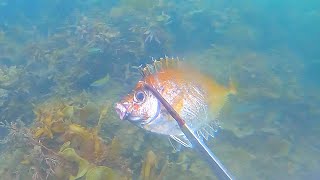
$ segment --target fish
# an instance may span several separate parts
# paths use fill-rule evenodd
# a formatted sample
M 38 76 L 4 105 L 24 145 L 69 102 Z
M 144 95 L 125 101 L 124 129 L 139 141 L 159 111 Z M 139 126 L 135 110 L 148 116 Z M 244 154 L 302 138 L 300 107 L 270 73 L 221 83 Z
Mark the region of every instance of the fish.
M 90 84 L 91 87 L 100 87 L 105 85 L 109 82 L 110 78 L 110 76 L 108 73 L 107 75 L 97 80 Z
M 103 51 L 103 50 L 99 48 L 94 47 L 92 48 L 91 48 L 87 50 L 88 52 L 89 53 L 93 53 L 91 54 L 98 53 L 102 53 Z
M 130 94 L 123 97 L 119 102 L 115 103 L 115 110 L 121 120 L 126 120 L 141 128 L 154 133 L 166 135 L 186 147 L 191 147 L 193 146 L 181 130 L 178 124 L 150 90 L 146 89 L 143 84 L 145 83 L 151 86 L 160 93 L 163 97 L 185 121 L 188 126 L 192 129 L 199 138 L 208 140 L 209 137 L 213 137 L 220 127 L 219 116 L 221 110 L 228 99 L 229 95 L 236 94 L 236 89 L 231 80 L 228 88 L 220 84 L 213 78 L 188 65 L 177 58 L 171 58 L 165 57 L 158 60 L 154 60 L 152 64 L 148 64 L 140 68 L 142 77 Z

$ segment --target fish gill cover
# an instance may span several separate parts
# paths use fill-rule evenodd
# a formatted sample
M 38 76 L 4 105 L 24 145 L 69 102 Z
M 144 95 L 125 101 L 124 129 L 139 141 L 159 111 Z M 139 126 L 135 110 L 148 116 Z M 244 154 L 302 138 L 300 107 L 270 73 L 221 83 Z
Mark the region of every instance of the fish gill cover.
M 137 68 L 142 64 L 147 64 L 161 57 L 177 57 L 211 77 L 221 86 L 228 87 L 231 78 L 237 88 L 237 96 L 231 96 L 221 110 L 219 117 L 221 130 L 216 134 L 217 138 L 208 140 L 208 145 L 238 179 L 315 179 L 319 177 L 320 160 L 318 155 L 320 150 L 319 136 L 320 98 L 319 94 L 320 50 L 315 42 L 319 42 L 320 1 L 270 1 L 174 0 L 125 0 L 117 1 L 87 0 L 64 1 L 18 0 L 0 0 L 0 133 L 1 139 L 0 174 L 1 179 L 105 179 L 212 179 L 216 178 L 204 162 L 187 149 L 182 148 L 180 152 L 175 152 L 167 139 L 155 134 L 146 132 L 120 120 L 112 106 L 132 89 L 141 77 Z

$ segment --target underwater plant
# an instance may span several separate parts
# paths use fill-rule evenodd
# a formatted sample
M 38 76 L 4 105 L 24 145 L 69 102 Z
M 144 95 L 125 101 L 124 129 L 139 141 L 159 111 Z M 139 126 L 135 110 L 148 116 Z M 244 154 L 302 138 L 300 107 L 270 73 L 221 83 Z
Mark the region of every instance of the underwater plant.
M 84 176 L 86 180 L 90 180 L 115 179 L 121 179 L 126 180 L 127 178 L 126 177 L 122 177 L 116 172 L 110 168 L 109 168 L 105 166 L 98 166 L 94 164 L 89 163 L 87 160 L 81 157 L 77 154 L 73 148 L 64 148 L 66 149 L 61 149 L 59 153 L 68 161 L 76 163 L 78 167 L 78 170 L 75 176 L 71 175 L 68 179 L 73 180 L 79 179 Z
M 23 123 L 7 122 L 1 124 L 2 127 L 8 129 L 9 133 L 0 143 L 5 144 L 8 149 L 21 149 L 22 152 L 19 159 L 16 163 L 17 168 L 10 167 L 11 173 L 5 173 L 9 175 L 15 171 L 19 174 L 27 170 L 32 180 L 57 178 L 62 179 L 77 179 L 84 176 L 88 179 L 103 179 L 107 176 L 111 179 L 127 179 L 132 175 L 126 159 L 120 155 L 120 146 L 116 138 L 112 138 L 109 143 L 101 138 L 99 134 L 103 122 L 107 117 L 110 104 L 106 104 L 99 109 L 94 109 L 92 105 L 81 106 L 74 101 L 60 101 L 54 100 L 39 104 L 34 111 L 36 117 L 35 121 L 30 127 L 26 127 Z M 92 113 L 98 113 L 97 125 L 94 127 L 90 127 L 89 122 Z M 79 173 L 73 174 L 77 168 Z M 123 173 L 120 177 L 119 172 Z
M 1 126 L 8 129 L 9 133 L 5 139 L 1 140 L 1 144 L 6 144 L 7 150 L 15 152 L 19 149 L 23 152 L 18 156 L 15 163 L 15 167 L 11 167 L 10 172 L 6 174 L 11 177 L 14 176 L 19 176 L 23 171 L 23 169 L 27 169 L 30 173 L 31 178 L 34 180 L 46 179 L 50 176 L 53 176 L 55 167 L 59 165 L 63 160 L 59 157 L 57 153 L 52 150 L 48 148 L 40 142 L 35 139 L 30 129 L 25 126 L 21 121 L 13 122 L 9 123 L 7 122 L 1 123 Z M 16 174 L 12 172 L 17 171 Z
M 143 163 L 141 168 L 140 179 L 143 180 L 163 180 L 167 170 L 169 163 L 167 159 L 163 164 L 161 169 L 160 172 L 157 172 L 157 168 L 159 167 L 160 161 L 159 157 L 151 150 L 147 152 Z

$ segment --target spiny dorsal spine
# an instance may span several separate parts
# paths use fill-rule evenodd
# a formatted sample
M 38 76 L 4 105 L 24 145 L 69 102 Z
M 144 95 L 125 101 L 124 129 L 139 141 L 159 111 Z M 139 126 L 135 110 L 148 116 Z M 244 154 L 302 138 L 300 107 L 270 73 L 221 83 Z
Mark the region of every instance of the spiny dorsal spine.
M 179 67 L 180 62 L 179 58 L 168 58 L 166 55 L 165 58 L 161 58 L 158 60 L 154 59 L 152 64 L 146 64 L 145 67 L 140 66 L 140 72 L 143 77 L 145 77 L 151 75 L 155 73 L 160 72 L 166 69 L 172 68 L 176 68 Z

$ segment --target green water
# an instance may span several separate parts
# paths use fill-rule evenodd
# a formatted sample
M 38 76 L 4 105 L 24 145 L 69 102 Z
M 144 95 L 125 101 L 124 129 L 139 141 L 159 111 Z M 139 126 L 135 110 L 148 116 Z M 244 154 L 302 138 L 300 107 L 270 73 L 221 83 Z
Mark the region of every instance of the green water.
M 238 94 L 231 97 L 220 115 L 221 127 L 215 138 L 207 142 L 212 150 L 237 179 L 318 179 L 320 175 L 320 144 L 318 138 L 320 134 L 319 110 L 320 98 L 319 94 L 320 50 L 318 43 L 320 39 L 320 3 L 316 1 L 265 1 L 177 0 L 123 0 L 119 1 L 77 0 L 68 2 L 60 0 L 44 1 L 0 0 L 0 122 L 10 122 L 23 121 L 26 127 L 33 127 L 35 119 L 34 108 L 53 99 L 70 102 L 80 107 L 93 103 L 103 106 L 108 103 L 112 104 L 131 91 L 141 76 L 135 67 L 166 55 L 183 59 L 215 78 L 219 83 L 227 85 L 230 78 L 237 84 Z M 214 179 L 215 177 L 204 161 L 189 149 L 184 149 L 175 154 L 167 138 L 138 129 L 128 122 L 120 121 L 113 109 L 110 109 L 101 129 L 100 136 L 108 143 L 116 136 L 120 143 L 120 156 L 124 159 L 133 179 L 141 178 L 140 172 L 147 152 L 151 150 L 157 155 L 158 164 L 154 171 L 158 176 L 166 160 L 168 165 L 161 178 L 166 179 Z M 20 163 L 31 150 L 19 146 L 17 139 L 1 145 L 0 178 L 32 179 L 36 165 Z M 0 135 L 2 139 L 8 136 L 10 129 L 0 127 Z M 112 166 L 112 163 L 103 162 L 99 165 Z M 123 172 L 121 168 L 114 166 L 113 170 Z M 49 174 L 48 179 L 55 179 L 54 173 Z

